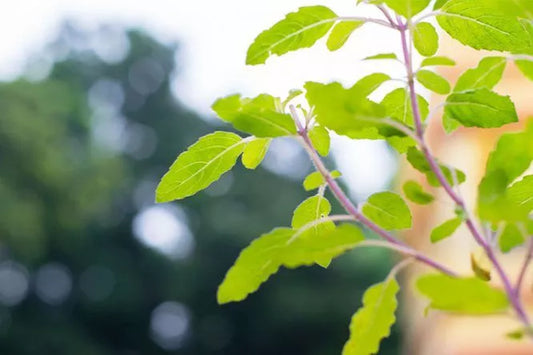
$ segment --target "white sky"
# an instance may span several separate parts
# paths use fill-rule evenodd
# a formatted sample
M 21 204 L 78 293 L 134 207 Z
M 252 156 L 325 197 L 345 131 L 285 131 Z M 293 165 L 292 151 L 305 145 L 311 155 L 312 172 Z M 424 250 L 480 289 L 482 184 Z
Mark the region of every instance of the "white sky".
M 396 34 L 371 24 L 360 29 L 350 40 L 346 48 L 334 53 L 328 52 L 323 43 L 312 48 L 267 61 L 267 65 L 248 67 L 244 65 L 246 50 L 257 34 L 284 17 L 285 13 L 296 10 L 300 6 L 318 4 L 310 0 L 275 0 L 261 1 L 239 0 L 149 0 L 19 0 L 4 2 L 0 16 L 0 79 L 13 79 L 24 66 L 24 61 L 29 55 L 38 53 L 47 41 L 53 39 L 63 19 L 69 19 L 85 28 L 95 28 L 102 23 L 120 24 L 145 28 L 163 42 L 179 42 L 181 47 L 179 62 L 182 69 L 179 79 L 173 89 L 186 104 L 203 114 L 211 114 L 210 105 L 218 97 L 237 92 L 249 96 L 264 92 L 282 96 L 291 89 L 301 87 L 304 82 L 311 80 L 325 82 L 337 80 L 349 85 L 370 72 L 383 71 L 395 77 L 402 77 L 402 71 L 398 64 L 387 62 L 360 62 L 361 58 L 375 53 L 398 51 Z M 361 198 L 381 188 L 393 172 L 390 166 L 391 158 L 380 143 L 350 143 L 339 141 L 336 145 L 336 159 L 341 168 L 347 168 L 349 172 L 345 176 L 355 195 Z M 372 10 L 354 6 L 356 0 L 336 0 L 328 5 L 336 12 L 343 15 L 380 15 Z M 389 84 L 378 95 L 390 90 Z

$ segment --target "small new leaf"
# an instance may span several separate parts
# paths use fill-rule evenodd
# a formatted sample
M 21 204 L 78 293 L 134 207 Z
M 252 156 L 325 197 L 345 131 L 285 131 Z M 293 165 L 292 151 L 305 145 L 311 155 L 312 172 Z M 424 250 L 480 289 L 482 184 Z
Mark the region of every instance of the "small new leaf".
M 422 186 L 418 183 L 411 180 L 406 182 L 403 186 L 403 190 L 405 195 L 409 200 L 413 202 L 421 205 L 425 205 L 429 204 L 435 200 L 434 196 L 424 191 Z
M 383 54 L 378 54 L 366 57 L 362 60 L 382 60 L 387 59 L 398 60 L 398 58 L 396 54 L 394 53 L 381 53 Z
M 362 21 L 342 21 L 337 23 L 331 32 L 327 41 L 327 46 L 330 51 L 335 51 L 341 48 L 346 42 L 354 31 L 366 23 Z
M 291 224 L 293 228 L 297 229 L 311 222 L 316 221 L 324 217 L 328 216 L 331 210 L 331 206 L 329 202 L 323 196 L 317 195 L 309 198 L 302 202 L 294 211 L 292 220 Z
M 421 66 L 422 67 L 435 66 L 455 66 L 456 62 L 453 60 L 447 57 L 439 56 L 435 56 L 437 57 L 426 58 L 422 61 Z
M 416 77 L 419 82 L 428 89 L 438 94 L 445 95 L 449 93 L 451 89 L 450 85 L 446 79 L 439 75 L 434 72 L 427 70 L 421 70 L 417 72 Z
M 163 177 L 156 190 L 156 202 L 165 202 L 182 199 L 192 195 L 206 188 L 212 183 L 219 179 L 221 175 L 228 171 L 232 168 L 243 151 L 246 142 L 242 138 L 235 134 L 227 132 L 215 132 L 201 138 L 186 151 L 179 155 L 177 159 L 172 165 L 169 170 Z
M 263 160 L 268 150 L 269 146 L 272 140 L 268 138 L 259 138 L 249 142 L 245 147 L 243 153 L 242 158 L 242 162 L 245 167 L 249 169 L 256 169 Z
M 430 24 L 426 22 L 420 22 L 414 27 L 413 32 L 413 42 L 415 47 L 420 54 L 426 57 L 434 56 L 437 53 L 439 45 L 438 41 L 439 39 L 437 32 L 434 27 Z
M 329 154 L 331 140 L 328 130 L 323 127 L 317 125 L 311 129 L 308 133 L 310 139 L 313 145 L 313 146 L 320 155 L 325 156 Z
M 326 184 L 326 182 L 324 178 L 320 172 L 316 171 L 308 175 L 305 179 L 303 183 L 304 188 L 306 191 L 310 191 L 318 188 L 321 186 Z M 334 178 L 335 179 L 341 176 L 340 172 L 336 170 L 335 170 L 330 173 L 333 179 Z
M 399 289 L 399 283 L 393 278 L 372 286 L 364 293 L 363 300 L 363 306 L 353 315 L 350 325 L 350 337 L 344 347 L 342 355 L 362 355 L 377 354 L 382 340 L 390 335 L 390 331 L 392 326 L 396 320 L 395 313 L 398 305 L 397 296 Z
M 362 210 L 363 214 L 372 221 L 381 227 L 388 230 L 396 230 L 407 229 L 412 226 L 412 218 L 410 210 L 404 200 L 397 194 L 390 192 L 381 192 L 373 195 L 368 198 L 367 202 L 363 205 Z
M 307 7 L 302 7 L 296 12 L 290 13 L 282 20 L 269 29 L 259 34 L 248 50 L 246 60 L 246 64 L 251 65 L 263 64 L 273 54 L 280 56 L 292 51 L 313 46 L 318 40 L 327 34 L 335 22 L 337 15 L 331 10 L 324 6 L 311 6 Z
M 509 302 L 505 293 L 501 290 L 493 288 L 487 283 L 477 278 L 453 278 L 442 274 L 437 275 L 426 275 L 419 278 L 416 283 L 417 289 L 431 301 L 429 307 L 435 309 L 448 312 L 472 315 L 483 315 L 503 312 L 507 310 L 509 306 Z
M 218 115 L 223 120 L 233 125 L 236 129 L 256 136 L 264 138 L 286 136 L 296 134 L 296 127 L 290 115 L 278 112 L 277 108 L 279 99 L 266 94 L 262 94 L 252 99 L 241 98 L 240 95 L 233 95 L 219 99 L 213 104 L 212 108 Z
M 459 227 L 463 222 L 462 218 L 457 217 L 449 220 L 440 225 L 432 230 L 430 238 L 432 243 L 436 243 L 453 235 L 453 234 Z

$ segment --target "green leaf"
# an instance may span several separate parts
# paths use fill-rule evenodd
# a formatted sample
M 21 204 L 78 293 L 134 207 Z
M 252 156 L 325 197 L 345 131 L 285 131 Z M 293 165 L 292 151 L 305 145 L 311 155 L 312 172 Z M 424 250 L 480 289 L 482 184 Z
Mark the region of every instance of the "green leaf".
M 475 276 L 484 281 L 491 281 L 491 271 L 492 265 L 484 250 L 480 247 L 477 252 L 471 252 L 470 254 L 471 268 L 475 275 Z
M 379 139 L 383 138 L 379 133 L 380 128 L 385 126 L 378 121 L 385 116 L 385 111 L 383 107 L 369 100 L 357 90 L 357 86 L 347 89 L 343 88 L 340 83 L 322 84 L 313 82 L 309 82 L 304 85 L 307 92 L 306 96 L 309 103 L 314 109 L 318 123 L 323 126 L 339 134 L 354 138 Z
M 245 146 L 242 157 L 242 162 L 245 167 L 249 169 L 255 169 L 263 160 L 268 150 L 269 146 L 272 140 L 268 138 L 259 138 L 251 141 Z
M 328 216 L 331 210 L 331 206 L 329 202 L 323 196 L 317 195 L 309 198 L 302 202 L 294 211 L 292 220 L 291 224 L 293 228 L 297 229 L 304 226 L 309 223 L 320 219 Z
M 368 198 L 368 201 L 362 206 L 362 211 L 365 216 L 381 227 L 388 230 L 394 230 L 407 229 L 412 226 L 412 220 L 411 213 L 407 205 L 399 195 L 391 192 L 383 192 L 374 194 Z
M 447 98 L 445 109 L 445 114 L 450 118 L 459 122 L 464 126 L 469 127 L 492 128 L 497 128 L 509 123 L 518 122 L 518 118 L 514 104 L 508 96 L 502 96 L 486 89 L 480 89 L 452 94 Z
M 526 171 L 530 165 L 533 159 L 533 147 L 531 143 L 533 140 L 533 120 L 531 120 L 524 131 L 516 133 L 507 133 L 502 135 L 499 140 L 494 151 L 489 156 L 486 169 L 487 174 L 501 169 L 504 173 L 508 182 L 512 182 Z
M 337 23 L 331 32 L 327 41 L 327 46 L 330 51 L 335 51 L 341 48 L 346 42 L 354 31 L 366 23 L 362 21 L 342 21 Z
M 440 25 L 451 37 L 472 48 L 489 50 L 506 51 L 517 53 L 526 53 L 531 50 L 531 35 L 528 31 L 527 26 L 514 16 L 502 11 L 500 0 L 485 0 L 481 2 L 478 0 L 450 0 L 443 5 L 437 18 Z
M 437 178 L 435 174 L 432 170 L 423 153 L 414 147 L 410 147 L 407 153 L 407 159 L 410 164 L 417 170 L 425 174 L 430 184 L 435 187 L 439 187 L 440 183 Z M 439 165 L 442 171 L 448 182 L 452 185 L 456 184 L 455 183 L 452 171 L 447 167 L 443 165 Z M 458 183 L 460 184 L 466 181 L 466 176 L 461 170 L 455 169 L 456 178 Z
M 416 77 L 419 82 L 428 89 L 438 94 L 445 95 L 449 93 L 451 89 L 450 85 L 446 79 L 439 75 L 434 72 L 426 70 L 421 70 L 417 72 Z
M 533 61 L 525 60 L 519 60 L 515 61 L 516 64 L 520 70 L 525 76 L 527 78 L 530 80 L 533 80 Z
M 413 43 L 418 52 L 422 55 L 428 57 L 435 55 L 437 53 L 439 45 L 439 38 L 436 30 L 430 23 L 424 22 L 419 22 L 413 29 Z
M 497 223 L 502 221 L 513 222 L 525 221 L 528 217 L 528 212 L 525 207 L 513 202 L 509 197 L 507 188 L 509 181 L 503 170 L 497 170 L 487 174 L 482 180 L 479 186 L 478 201 L 478 212 L 482 220 Z
M 219 179 L 221 175 L 228 171 L 232 168 L 243 151 L 246 141 L 237 135 L 229 132 L 215 132 L 201 138 L 186 151 L 179 155 L 177 159 L 172 165 L 169 170 L 163 177 L 156 190 L 156 202 L 165 202 L 182 199 L 192 195 L 206 188 L 212 183 Z
M 435 309 L 449 312 L 472 315 L 483 315 L 503 312 L 507 310 L 509 306 L 509 302 L 506 295 L 503 291 L 491 287 L 488 283 L 476 278 L 452 278 L 446 275 L 440 274 L 436 275 L 426 275 L 419 278 L 416 283 L 417 289 L 431 301 L 429 307 Z
M 408 136 L 401 137 L 397 136 L 393 136 L 391 137 L 387 137 L 387 141 L 391 147 L 401 154 L 405 154 L 409 149 L 409 148 L 413 147 L 417 145 L 417 142 L 412 138 Z
M 350 90 L 362 96 L 367 96 L 371 94 L 376 90 L 384 83 L 392 79 L 389 75 L 382 73 L 375 73 L 364 77 L 357 82 Z
M 385 96 L 381 103 L 382 106 L 385 107 L 387 116 L 405 124 L 410 127 L 414 127 L 414 119 L 410 97 L 406 89 L 400 88 L 391 92 Z M 422 120 L 425 120 L 429 112 L 429 104 L 421 95 L 417 95 Z
M 315 126 L 310 130 L 308 134 L 313 146 L 321 156 L 326 156 L 329 154 L 330 146 L 330 141 L 331 141 L 329 133 L 324 127 L 320 126 Z
M 302 7 L 296 12 L 290 13 L 282 20 L 269 29 L 261 32 L 249 48 L 247 53 L 246 64 L 251 65 L 263 64 L 270 56 L 274 54 L 279 56 L 298 49 L 311 47 L 321 38 L 327 34 L 337 19 L 337 15 L 331 10 L 324 6 L 311 6 L 307 7 Z
M 514 248 L 518 246 L 523 244 L 525 240 L 524 236 L 522 232 L 518 226 L 514 224 L 507 224 L 499 239 L 499 246 L 501 251 L 505 253 L 509 252 Z
M 378 54 L 366 57 L 362 60 L 380 60 L 389 59 L 398 60 L 398 58 L 396 54 L 394 53 L 381 53 L 383 54 Z
M 435 2 L 434 9 L 435 10 L 437 10 L 443 7 L 449 0 L 438 0 Z
M 392 326 L 396 320 L 395 314 L 398 304 L 397 299 L 397 295 L 400 288 L 398 282 L 394 279 L 389 279 L 381 283 L 371 286 L 365 293 L 363 297 L 363 306 L 353 315 L 350 325 L 350 337 L 344 347 L 342 355 L 360 355 L 377 354 L 379 350 L 381 340 L 389 336 Z
M 326 182 L 324 178 L 320 172 L 316 171 L 308 175 L 305 179 L 303 183 L 304 189 L 307 191 L 313 190 L 318 188 L 323 185 L 327 183 Z M 337 178 L 341 176 L 340 172 L 336 170 L 335 170 L 330 173 L 333 179 Z
M 457 217 L 449 220 L 440 225 L 434 229 L 431 233 L 430 239 L 432 243 L 436 243 L 453 235 L 453 234 L 459 227 L 463 222 L 462 218 Z
M 521 180 L 515 183 L 509 188 L 507 192 L 511 201 L 518 205 L 522 207 L 528 212 L 533 211 L 533 175 L 527 175 Z
M 303 91 L 299 89 L 293 89 L 289 91 L 289 94 L 286 99 L 282 102 L 282 107 L 284 111 L 286 107 L 293 99 L 294 99 L 304 93 L 303 92 Z
M 329 260 L 353 248 L 365 238 L 362 232 L 353 225 L 343 224 L 323 235 L 319 235 L 311 233 L 305 233 L 297 238 L 293 238 L 298 231 L 288 228 L 277 228 L 253 241 L 249 246 L 242 251 L 235 263 L 227 273 L 218 290 L 217 299 L 219 304 L 243 300 L 251 293 L 255 292 L 270 276 L 276 273 L 281 266 L 292 268 L 311 265 L 318 260 Z
M 434 56 L 436 57 L 426 58 L 421 62 L 421 67 L 436 66 L 455 66 L 456 62 L 453 60 L 447 57 L 441 56 Z
M 424 191 L 420 184 L 412 180 L 406 182 L 403 186 L 403 190 L 406 197 L 413 202 L 421 205 L 425 205 L 429 204 L 435 200 L 434 196 Z
M 427 7 L 432 0 L 383 0 L 384 3 L 398 14 L 403 16 L 407 18 L 410 18 L 415 15 L 419 13 Z
M 486 89 L 492 89 L 500 82 L 507 63 L 507 59 L 503 57 L 486 57 L 481 60 L 476 68 L 468 70 L 462 74 L 458 80 L 454 89 L 454 92 L 460 92 L 469 90 L 485 88 Z
M 232 95 L 218 100 L 213 104 L 212 109 L 218 114 L 220 118 L 229 123 L 239 130 L 262 138 L 286 136 L 296 134 L 296 128 L 291 116 L 277 111 L 277 103 L 279 99 L 266 94 L 262 94 L 252 99 L 244 99 L 237 95 Z

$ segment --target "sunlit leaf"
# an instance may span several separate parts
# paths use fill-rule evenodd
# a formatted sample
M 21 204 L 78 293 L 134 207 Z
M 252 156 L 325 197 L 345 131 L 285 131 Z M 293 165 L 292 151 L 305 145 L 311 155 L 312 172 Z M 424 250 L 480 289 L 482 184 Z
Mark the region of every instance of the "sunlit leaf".
M 201 138 L 186 151 L 179 155 L 177 159 L 172 165 L 169 170 L 163 177 L 156 191 L 156 202 L 164 202 L 181 199 L 192 195 L 206 188 L 212 183 L 219 179 L 220 176 L 232 168 L 243 151 L 246 142 L 242 138 L 235 134 L 227 132 L 215 132 Z
M 426 70 L 421 70 L 417 72 L 416 77 L 419 82 L 428 89 L 438 94 L 445 95 L 449 93 L 451 89 L 450 85 L 446 79 L 432 71 Z
M 533 175 L 527 175 L 517 182 L 510 186 L 507 192 L 510 200 L 518 205 L 522 207 L 529 212 L 533 211 Z
M 257 37 L 249 48 L 247 53 L 246 64 L 252 65 L 263 64 L 272 55 L 282 55 L 291 51 L 310 47 L 329 32 L 335 21 L 337 16 L 333 11 L 324 6 L 311 6 L 307 7 L 302 7 L 297 11 L 289 14 L 282 20 L 269 29 L 264 31 Z
M 440 56 L 436 56 L 436 57 L 425 58 L 421 63 L 421 67 L 436 66 L 453 66 L 457 64 L 454 60 L 447 57 Z
M 390 59 L 397 60 L 398 58 L 396 54 L 394 53 L 383 53 L 374 55 L 364 58 L 363 60 L 379 60 Z
M 418 52 L 422 55 L 428 57 L 435 55 L 438 51 L 439 43 L 438 44 L 439 38 L 437 32 L 434 27 L 430 23 L 424 22 L 419 22 L 413 29 L 413 43 Z
M 331 210 L 331 206 L 329 202 L 322 196 L 317 195 L 309 198 L 304 201 L 295 209 L 291 223 L 292 227 L 296 229 L 302 227 L 307 224 L 314 221 L 318 220 L 324 217 L 328 216 Z
M 445 112 L 447 116 L 467 127 L 494 128 L 518 121 L 518 118 L 514 104 L 508 96 L 502 96 L 487 89 L 477 89 L 458 93 L 454 93 L 449 96 L 446 101 Z
M 350 90 L 359 95 L 363 96 L 367 96 L 371 94 L 383 84 L 392 79 L 389 75 L 382 73 L 374 73 L 360 79 Z
M 469 69 L 462 74 L 458 80 L 454 89 L 455 92 L 458 92 L 483 88 L 488 89 L 493 89 L 500 81 L 507 63 L 507 59 L 503 57 L 486 57 L 481 60 L 476 68 Z
M 331 139 L 328 131 L 323 127 L 317 125 L 311 129 L 308 133 L 313 146 L 320 155 L 325 156 L 329 155 L 330 145 Z
M 298 238 L 294 238 L 298 231 L 290 228 L 278 228 L 258 238 L 242 251 L 235 263 L 227 273 L 218 290 L 217 299 L 220 304 L 243 300 L 251 293 L 255 292 L 270 276 L 276 273 L 281 266 L 293 268 L 315 264 L 317 260 L 329 260 L 353 248 L 365 238 L 363 234 L 356 226 L 345 224 L 337 227 L 324 235 L 320 235 L 311 233 L 303 234 Z
M 419 278 L 416 283 L 417 289 L 431 301 L 429 307 L 435 309 L 449 312 L 473 315 L 480 315 L 504 312 L 509 308 L 509 302 L 505 293 L 501 290 L 493 288 L 487 283 L 477 278 L 453 278 L 443 274 L 436 275 L 426 275 Z
M 524 76 L 530 80 L 533 80 L 533 61 L 527 60 L 519 60 L 515 61 L 516 64 L 520 70 L 524 75 Z
M 523 233 L 517 225 L 510 223 L 509 225 L 508 223 L 500 236 L 499 241 L 499 246 L 501 251 L 505 253 L 510 251 L 514 248 L 518 246 L 523 244 L 525 240 Z M 533 194 L 529 196 L 533 199 Z
M 507 13 L 501 9 L 501 0 L 449 0 L 442 7 L 439 12 L 437 19 L 440 25 L 450 36 L 464 44 L 473 48 L 490 50 L 507 51 L 517 53 L 528 53 L 531 49 L 531 35 L 528 30 L 526 25 L 515 16 Z
M 369 100 L 356 89 L 352 88 L 346 90 L 340 83 L 322 84 L 313 82 L 309 82 L 304 86 L 307 92 L 306 96 L 309 103 L 314 109 L 318 123 L 323 126 L 339 134 L 354 138 L 381 139 L 380 128 L 386 128 L 379 122 L 385 115 L 385 111 L 383 107 Z
M 388 230 L 397 230 L 410 228 L 412 225 L 412 219 L 410 210 L 404 200 L 397 194 L 390 192 L 383 192 L 374 194 L 368 198 L 367 202 L 362 206 L 362 211 L 365 216 L 381 227 Z
M 266 94 L 262 94 L 252 99 L 244 99 L 239 95 L 233 95 L 219 99 L 213 104 L 212 109 L 217 113 L 220 118 L 229 123 L 239 130 L 263 138 L 285 136 L 296 134 L 296 127 L 290 115 L 278 112 L 277 107 L 278 99 Z
M 243 153 L 242 158 L 242 162 L 245 167 L 249 169 L 255 169 L 263 160 L 268 150 L 271 140 L 272 139 L 266 138 L 259 138 L 253 140 L 246 144 Z
M 463 222 L 462 218 L 457 217 L 449 220 L 438 226 L 432 230 L 431 234 L 430 239 L 432 243 L 436 243 L 453 235 L 453 234 L 459 227 Z
M 305 179 L 303 183 L 304 189 L 307 191 L 313 190 L 318 188 L 326 183 L 326 182 L 323 176 L 320 172 L 316 171 L 308 175 Z M 340 172 L 336 170 L 335 170 L 330 173 L 333 179 L 337 178 L 341 176 Z
M 387 116 L 392 118 L 407 125 L 407 126 L 414 127 L 414 120 L 412 107 L 409 94 L 406 89 L 399 88 L 386 95 L 380 104 L 386 109 Z M 429 112 L 429 104 L 422 96 L 418 95 L 417 96 L 420 112 L 422 120 L 425 120 Z
M 397 13 L 407 18 L 410 18 L 415 15 L 419 13 L 427 7 L 432 0 L 383 0 L 383 2 Z
M 354 31 L 366 23 L 362 21 L 341 21 L 335 25 L 328 38 L 327 42 L 327 46 L 330 51 L 335 51 L 341 48 L 346 42 Z
M 418 204 L 425 205 L 429 204 L 435 200 L 434 196 L 424 191 L 421 185 L 414 181 L 411 180 L 406 182 L 403 186 L 403 190 L 406 197 L 411 201 Z
M 399 284 L 395 279 L 391 278 L 381 283 L 371 286 L 365 293 L 363 297 L 363 306 L 353 315 L 350 325 L 350 335 L 349 339 L 345 345 L 342 354 L 345 355 L 362 355 L 377 354 L 382 340 L 390 335 L 391 328 L 396 320 L 395 313 L 398 305 L 397 296 L 399 289 Z

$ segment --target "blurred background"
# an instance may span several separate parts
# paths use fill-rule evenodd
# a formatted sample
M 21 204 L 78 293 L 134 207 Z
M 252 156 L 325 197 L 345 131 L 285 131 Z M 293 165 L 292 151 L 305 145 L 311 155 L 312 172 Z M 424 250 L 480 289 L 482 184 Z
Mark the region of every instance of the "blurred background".
M 309 2 L 292 0 L 262 2 L 157 0 L 145 1 L 21 0 L 4 4 L 0 13 L 0 254 L 0 353 L 5 355 L 62 354 L 98 355 L 109 354 L 338 354 L 348 336 L 349 321 L 368 285 L 383 280 L 394 261 L 387 252 L 368 249 L 351 252 L 335 261 L 327 271 L 317 267 L 281 272 L 244 302 L 218 307 L 215 297 L 218 284 L 239 253 L 253 239 L 276 226 L 289 225 L 292 210 L 306 197 L 300 181 L 312 169 L 302 151 L 291 140 L 278 140 L 258 171 L 245 171 L 240 165 L 204 192 L 178 203 L 154 205 L 155 185 L 177 155 L 200 136 L 217 129 L 230 129 L 218 122 L 209 108 L 215 98 L 236 92 L 252 96 L 263 91 L 282 96 L 307 80 L 352 82 L 377 68 L 375 63 L 357 62 L 367 55 L 393 50 L 396 41 L 376 27 L 363 28 L 346 50 L 331 54 L 323 46 L 271 60 L 266 66 L 249 68 L 244 65 L 246 49 L 256 35 L 289 12 Z M 396 156 L 381 142 L 349 142 L 337 137 L 329 164 L 343 169 L 343 183 L 357 201 L 389 185 L 396 169 Z M 401 335 L 397 326 L 379 354 L 399 354 Z M 331 8 L 343 14 L 361 14 L 351 1 L 336 1 Z M 401 77 L 401 67 L 379 63 L 381 71 Z

